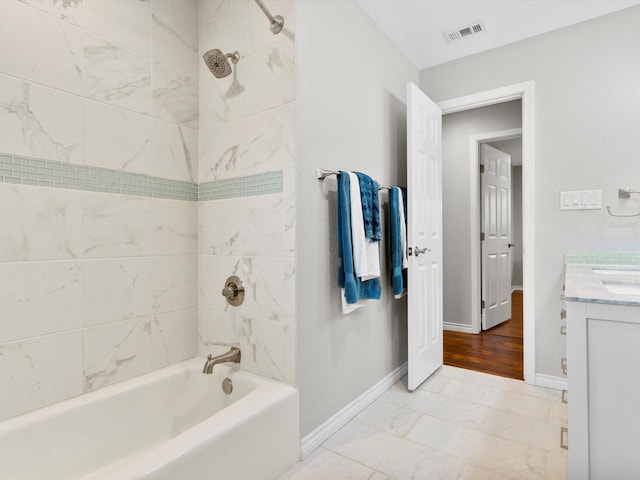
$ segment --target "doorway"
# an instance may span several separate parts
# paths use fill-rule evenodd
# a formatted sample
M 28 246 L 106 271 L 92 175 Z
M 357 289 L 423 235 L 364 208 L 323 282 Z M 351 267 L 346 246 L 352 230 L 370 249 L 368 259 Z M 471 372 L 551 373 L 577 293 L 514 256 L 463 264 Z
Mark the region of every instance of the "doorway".
M 524 83 L 467 96 L 439 103 L 444 115 L 497 105 L 515 100 L 521 101 L 522 151 L 522 203 L 526 216 L 523 223 L 522 248 L 522 285 L 527 293 L 522 299 L 523 335 L 522 347 L 523 367 L 523 375 L 525 382 L 535 384 L 535 334 L 534 249 L 534 209 L 533 114 L 533 82 Z M 479 198 L 479 171 L 477 159 L 478 139 L 474 139 L 473 145 L 467 149 L 468 167 L 468 200 L 467 221 L 461 216 L 449 215 L 445 204 L 445 219 L 466 223 L 469 233 L 465 239 L 465 247 L 459 249 L 460 257 L 467 262 L 468 267 L 461 276 L 461 282 L 466 276 L 468 301 L 460 302 L 465 304 L 464 321 L 453 322 L 445 315 L 445 322 L 449 331 L 478 334 L 481 330 L 481 300 L 482 294 L 481 279 L 480 223 L 478 214 L 479 202 L 470 200 Z M 448 285 L 445 280 L 445 295 L 456 287 L 460 288 L 461 283 L 456 279 Z M 459 193 L 466 196 L 464 180 L 458 186 Z M 445 248 L 449 244 L 445 239 Z

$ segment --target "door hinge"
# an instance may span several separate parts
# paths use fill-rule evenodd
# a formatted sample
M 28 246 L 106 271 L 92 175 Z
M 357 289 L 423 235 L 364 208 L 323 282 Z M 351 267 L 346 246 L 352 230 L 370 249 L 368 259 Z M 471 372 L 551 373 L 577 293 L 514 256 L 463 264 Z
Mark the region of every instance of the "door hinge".
M 484 232 L 481 232 L 480 235 L 480 240 L 483 241 L 485 240 L 485 236 Z
M 485 169 L 485 166 L 482 164 L 480 164 L 480 172 L 481 174 L 484 173 Z
M 484 311 L 485 307 L 485 302 L 483 299 L 481 302 L 481 309 L 483 309 Z

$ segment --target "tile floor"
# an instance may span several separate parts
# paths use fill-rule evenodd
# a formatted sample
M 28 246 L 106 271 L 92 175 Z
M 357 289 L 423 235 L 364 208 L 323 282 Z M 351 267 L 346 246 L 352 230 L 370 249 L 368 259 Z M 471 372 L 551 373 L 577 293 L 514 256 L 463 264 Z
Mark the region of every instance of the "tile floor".
M 567 451 L 560 448 L 560 427 L 567 424 L 567 406 L 561 402 L 561 392 L 527 385 L 520 381 L 444 365 L 416 391 L 408 393 L 403 379 L 386 392 L 303 461 L 281 476 L 280 480 L 325 480 L 329 479 L 396 480 L 466 479 L 473 480 L 531 479 L 562 480 L 567 478 Z

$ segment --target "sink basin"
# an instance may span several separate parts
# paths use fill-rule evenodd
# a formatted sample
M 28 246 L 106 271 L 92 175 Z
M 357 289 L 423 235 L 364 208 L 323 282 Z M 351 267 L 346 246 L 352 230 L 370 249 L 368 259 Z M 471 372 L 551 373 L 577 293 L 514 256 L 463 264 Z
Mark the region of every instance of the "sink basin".
M 623 269 L 601 268 L 593 268 L 592 271 L 594 274 L 615 275 L 635 275 L 640 276 L 640 270 L 630 269 Z
M 617 294 L 634 295 L 640 295 L 640 282 L 603 282 L 603 283 L 609 292 Z

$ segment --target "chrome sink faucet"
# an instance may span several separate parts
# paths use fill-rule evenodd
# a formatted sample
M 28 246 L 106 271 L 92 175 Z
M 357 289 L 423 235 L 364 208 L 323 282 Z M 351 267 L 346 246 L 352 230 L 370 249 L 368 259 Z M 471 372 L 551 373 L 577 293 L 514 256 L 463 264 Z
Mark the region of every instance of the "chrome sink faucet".
M 241 350 L 236 347 L 231 347 L 229 352 L 213 357 L 210 353 L 208 356 L 203 369 L 203 373 L 208 374 L 212 374 L 213 368 L 216 364 L 230 362 L 239 364 L 241 360 Z

